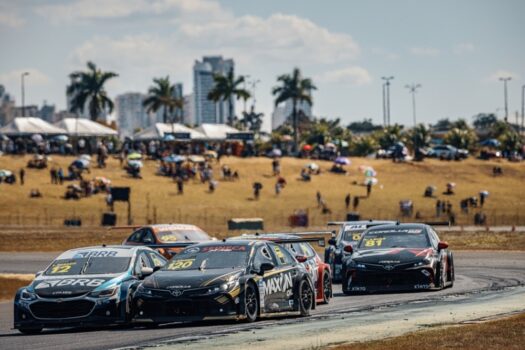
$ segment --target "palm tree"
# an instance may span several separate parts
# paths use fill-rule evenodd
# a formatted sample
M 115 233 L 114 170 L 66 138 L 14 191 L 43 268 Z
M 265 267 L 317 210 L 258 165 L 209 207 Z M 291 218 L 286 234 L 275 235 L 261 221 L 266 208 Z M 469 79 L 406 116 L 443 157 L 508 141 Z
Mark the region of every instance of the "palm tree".
M 474 147 L 477 140 L 476 134 L 469 128 L 464 129 L 452 128 L 445 136 L 445 142 L 457 148 L 469 149 L 470 151 Z
M 255 106 L 252 106 L 250 112 L 243 112 L 243 118 L 240 122 L 244 129 L 250 130 L 251 131 L 255 133 L 259 132 L 261 128 L 263 120 L 262 119 L 264 115 L 263 113 L 259 113 L 255 112 L 254 107 Z
M 84 112 L 87 103 L 91 120 L 96 121 L 102 111 L 108 109 L 110 114 L 115 106 L 107 94 L 104 85 L 108 80 L 119 76 L 113 72 L 103 72 L 92 62 L 87 62 L 88 71 L 77 71 L 70 74 L 71 83 L 67 88 L 67 93 L 71 100 L 70 112 Z
M 250 92 L 239 86 L 245 82 L 244 76 L 235 77 L 233 70 L 231 68 L 226 76 L 219 74 L 214 75 L 214 81 L 215 85 L 208 95 L 208 99 L 217 103 L 219 100 L 228 101 L 229 114 L 228 119 L 228 124 L 232 126 L 235 118 L 234 113 L 233 97 L 234 98 L 247 100 L 250 96 Z
M 183 99 L 177 98 L 174 96 L 175 92 L 175 86 L 171 85 L 169 75 L 164 78 L 153 78 L 154 85 L 148 89 L 148 96 L 144 99 L 143 104 L 147 109 L 147 113 L 156 113 L 161 108 L 163 108 L 163 122 L 168 124 L 168 115 L 172 115 L 175 109 L 179 109 L 182 110 L 183 106 Z
M 281 85 L 276 87 L 272 90 L 272 94 L 276 96 L 275 102 L 275 106 L 290 99 L 292 100 L 292 115 L 294 135 L 294 145 L 295 151 L 297 151 L 298 141 L 298 117 L 297 104 L 301 102 L 305 102 L 312 106 L 312 98 L 311 91 L 316 89 L 316 88 L 311 79 L 302 77 L 300 70 L 298 68 L 294 68 L 292 74 L 285 74 L 278 77 L 277 80 Z
M 414 151 L 419 148 L 427 147 L 429 145 L 431 138 L 431 133 L 430 129 L 423 124 L 419 124 L 410 130 L 409 136 L 409 141 L 412 145 Z
M 371 136 L 365 136 L 359 138 L 353 142 L 352 141 L 351 148 L 352 154 L 359 156 L 367 156 L 371 154 L 376 151 L 379 147 L 375 139 Z
M 396 124 L 395 125 L 386 127 L 382 130 L 376 134 L 377 140 L 379 144 L 382 149 L 387 149 L 392 146 L 398 142 L 402 140 L 402 136 L 403 126 Z

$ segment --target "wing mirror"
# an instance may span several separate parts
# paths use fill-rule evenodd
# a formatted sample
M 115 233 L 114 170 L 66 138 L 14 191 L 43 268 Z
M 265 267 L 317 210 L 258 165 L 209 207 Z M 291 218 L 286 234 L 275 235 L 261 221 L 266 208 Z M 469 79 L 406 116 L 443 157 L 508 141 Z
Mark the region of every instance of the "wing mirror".
M 269 271 L 275 268 L 275 265 L 273 263 L 267 262 L 265 263 L 263 263 L 260 265 L 259 274 L 262 275 L 265 273 L 263 272 Z
M 438 250 L 447 249 L 449 245 L 448 244 L 447 242 L 442 241 L 438 243 Z
M 347 245 L 342 249 L 347 253 L 351 254 L 353 253 L 353 249 L 352 245 Z
M 334 246 L 336 245 L 336 240 L 335 238 L 331 238 L 328 240 L 328 244 Z
M 142 267 L 140 273 L 140 277 L 146 277 L 152 274 L 153 274 L 154 270 L 153 268 L 147 267 Z
M 298 255 L 295 257 L 296 259 L 299 263 L 303 263 L 307 261 L 307 257 L 302 255 Z
M 45 272 L 43 271 L 39 271 L 35 274 L 35 278 L 39 277 Z

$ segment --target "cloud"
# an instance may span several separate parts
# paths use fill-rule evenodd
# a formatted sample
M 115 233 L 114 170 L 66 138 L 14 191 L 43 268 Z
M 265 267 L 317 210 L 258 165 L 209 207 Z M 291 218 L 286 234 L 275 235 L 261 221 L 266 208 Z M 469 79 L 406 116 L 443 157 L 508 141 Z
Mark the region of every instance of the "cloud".
M 400 57 L 397 53 L 391 52 L 382 48 L 375 47 L 370 49 L 370 52 L 375 55 L 381 56 L 389 60 L 396 60 L 400 58 Z
M 488 76 L 486 80 L 491 82 L 495 82 L 499 81 L 499 78 L 505 77 L 510 77 L 513 79 L 520 79 L 519 75 L 511 71 L 502 69 L 499 69 L 493 73 Z
M 134 15 L 144 17 L 149 16 L 176 15 L 187 19 L 191 18 L 205 20 L 211 17 L 231 17 L 230 13 L 226 11 L 216 2 L 207 0 L 78 0 L 62 4 L 52 4 L 39 6 L 35 8 L 35 12 L 40 15 L 49 19 L 53 22 L 58 24 L 66 22 L 76 22 L 84 20 L 104 20 L 129 17 Z
M 25 81 L 33 86 L 40 86 L 48 84 L 50 82 L 50 78 L 46 75 L 37 69 L 33 68 L 27 68 L 23 69 L 19 69 L 4 73 L 0 73 L 0 84 L 3 84 L 7 86 L 20 86 L 21 76 L 24 72 L 28 72 L 30 75 L 25 77 Z
M 460 55 L 469 53 L 474 52 L 476 48 L 474 44 L 467 42 L 463 43 L 460 43 L 454 46 L 453 50 L 454 54 Z
M 333 83 L 347 83 L 358 86 L 366 85 L 371 83 L 372 79 L 368 71 L 362 67 L 356 66 L 348 67 L 336 70 L 329 71 L 321 74 L 317 76 L 317 79 L 322 82 Z
M 410 53 L 414 54 L 412 55 L 423 56 L 435 56 L 439 55 L 440 51 L 439 49 L 431 47 L 414 47 L 410 49 Z
M 17 14 L 16 13 L 0 7 L 0 25 L 1 25 L 13 28 L 17 28 L 21 27 L 25 24 L 25 20 Z

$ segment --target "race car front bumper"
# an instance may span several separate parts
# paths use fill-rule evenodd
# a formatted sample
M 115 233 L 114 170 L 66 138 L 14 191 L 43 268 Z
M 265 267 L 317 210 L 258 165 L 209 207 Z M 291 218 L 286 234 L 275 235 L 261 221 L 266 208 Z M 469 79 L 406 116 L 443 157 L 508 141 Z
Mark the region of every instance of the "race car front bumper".
M 427 290 L 435 288 L 435 281 L 434 270 L 430 268 L 419 268 L 417 269 L 412 269 L 389 271 L 374 271 L 352 270 L 345 271 L 345 276 L 342 287 L 343 291 L 347 294 L 358 293 L 381 292 L 415 291 L 422 290 Z
M 86 296 L 82 297 L 68 298 L 42 298 L 38 297 L 33 300 L 25 300 L 18 298 L 15 299 L 14 308 L 14 329 L 50 328 L 96 326 L 126 323 L 126 317 L 125 302 L 121 303 L 118 298 L 93 298 Z

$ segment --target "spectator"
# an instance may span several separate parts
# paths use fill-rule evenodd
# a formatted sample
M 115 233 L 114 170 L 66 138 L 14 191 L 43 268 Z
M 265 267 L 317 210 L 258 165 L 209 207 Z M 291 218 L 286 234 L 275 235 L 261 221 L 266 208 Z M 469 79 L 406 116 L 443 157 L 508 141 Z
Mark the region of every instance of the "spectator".
M 450 215 L 450 214 L 452 211 L 452 205 L 447 199 L 446 206 L 447 206 L 446 213 Z
M 370 197 L 371 192 L 372 188 L 372 183 L 369 181 L 366 186 L 367 186 L 367 197 Z
M 24 168 L 21 168 L 19 172 L 20 182 L 21 185 L 24 185 L 25 173 L 25 172 Z
M 357 210 L 357 209 L 359 205 L 359 197 L 357 196 L 355 196 L 353 200 L 353 209 L 354 211 Z
M 479 199 L 480 207 L 483 207 L 484 205 L 485 200 L 488 195 L 488 192 L 486 191 L 481 191 L 479 194 Z
M 209 186 L 208 186 L 210 194 L 211 192 L 212 194 L 215 190 L 217 186 L 218 182 L 212 179 L 212 180 L 209 181 Z
M 58 184 L 57 177 L 57 170 L 54 166 L 50 168 L 50 173 L 51 183 L 54 184 Z
M 260 195 L 260 192 L 263 187 L 263 185 L 259 182 L 254 182 L 252 188 L 253 186 L 254 196 L 255 200 L 258 200 Z
M 280 183 L 277 181 L 275 185 L 275 194 L 278 196 L 280 193 L 282 188 Z
M 280 163 L 276 156 L 272 161 L 272 165 L 273 175 L 276 176 L 280 175 Z
M 318 207 L 322 207 L 321 206 L 322 197 L 320 191 L 317 191 L 316 196 Z
M 62 168 L 60 167 L 57 171 L 57 175 L 59 184 L 62 185 L 64 180 L 64 173 Z
M 348 209 L 350 205 L 351 199 L 351 195 L 349 194 L 347 194 L 345 198 L 345 207 L 348 211 Z
M 184 186 L 184 182 L 182 177 L 180 176 L 179 175 L 176 179 L 177 188 L 178 190 L 178 194 L 182 195 L 183 194 Z
M 436 217 L 440 217 L 441 215 L 441 201 L 439 200 L 437 200 L 436 205 Z

